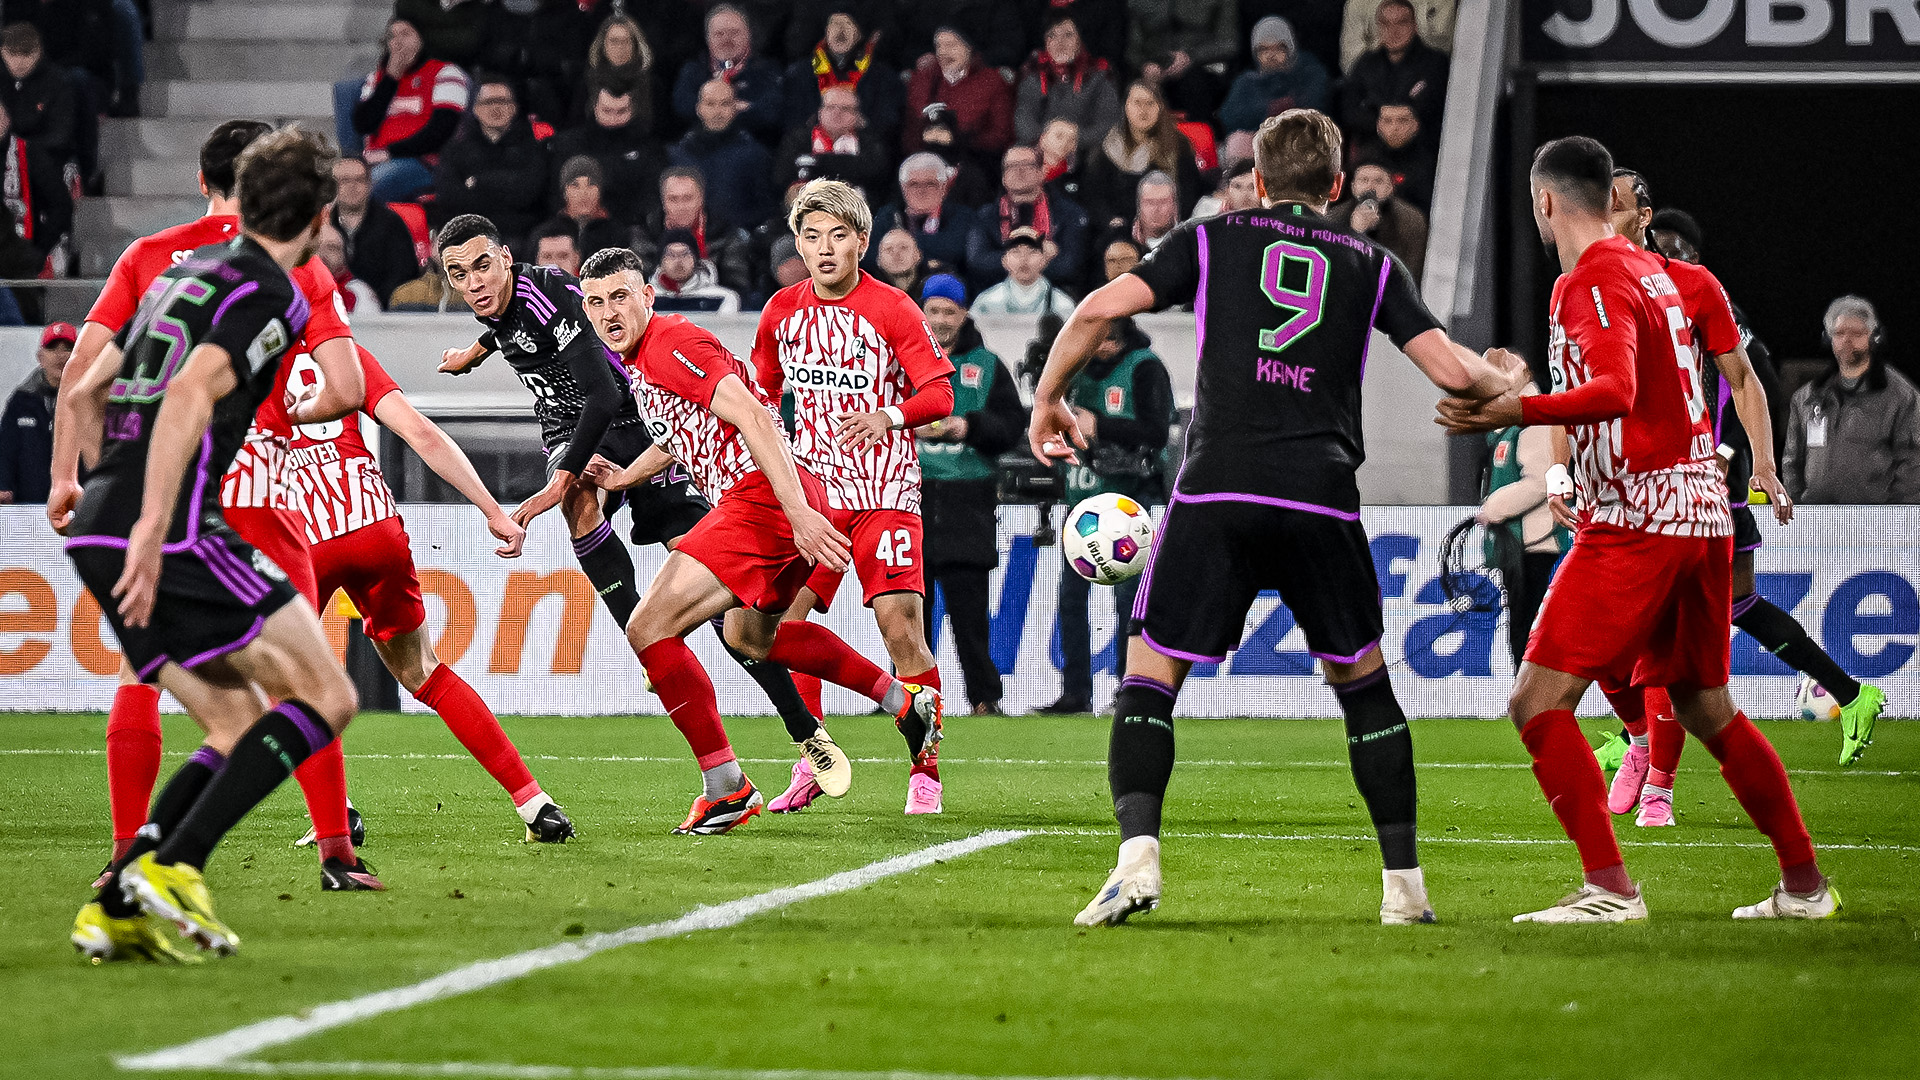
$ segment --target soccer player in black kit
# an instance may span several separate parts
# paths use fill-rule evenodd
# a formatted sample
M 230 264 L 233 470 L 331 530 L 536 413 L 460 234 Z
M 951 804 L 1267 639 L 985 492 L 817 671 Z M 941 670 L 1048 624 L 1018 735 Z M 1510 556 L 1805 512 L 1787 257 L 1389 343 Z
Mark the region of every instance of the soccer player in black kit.
M 1393 254 L 1323 216 L 1343 185 L 1340 130 L 1317 110 L 1293 109 L 1265 121 L 1256 137 L 1256 180 L 1264 206 L 1181 225 L 1142 264 L 1086 297 L 1062 328 L 1038 385 L 1029 436 L 1037 457 L 1070 459 L 1084 443 L 1064 394 L 1113 319 L 1192 302 L 1197 325 L 1197 398 L 1184 461 L 1132 614 L 1132 633 L 1110 743 L 1110 783 L 1122 837 L 1118 865 L 1075 923 L 1114 924 L 1159 905 L 1161 806 L 1174 761 L 1173 708 L 1180 685 L 1194 663 L 1223 660 L 1240 642 L 1249 608 L 1261 589 L 1276 588 L 1300 625 L 1345 714 L 1351 767 L 1378 834 L 1384 865 L 1383 924 L 1433 922 L 1414 844 L 1416 794 L 1410 733 L 1381 659 L 1382 610 L 1373 560 L 1361 525 L 1355 471 L 1362 462 L 1361 386 L 1371 332 L 1378 327 L 1439 387 L 1459 397 L 1490 398 L 1513 385 L 1518 375 L 1452 342 L 1422 304 L 1411 275 Z
M 148 822 L 75 922 L 71 940 L 91 959 L 186 959 L 147 918 L 165 918 L 201 948 L 230 954 L 239 939 L 215 917 L 201 872 L 214 845 L 302 762 L 340 735 L 358 708 L 354 690 L 328 646 L 317 615 L 277 566 L 234 533 L 221 516 L 219 481 L 310 312 L 288 271 L 313 256 L 334 190 L 332 151 L 311 136 L 286 128 L 255 139 L 236 161 L 242 237 L 196 250 L 154 282 L 132 318 L 72 391 L 78 422 L 58 431 L 55 464 L 71 466 L 89 441 L 104 444 L 75 509 L 67 500 L 47 508 L 81 579 L 105 612 L 128 662 L 143 681 L 158 681 L 204 726 L 208 738 L 154 797 Z
M 671 549 L 711 508 L 685 469 L 673 465 L 640 488 L 606 494 L 582 477 L 595 455 L 623 468 L 653 445 L 622 364 L 605 350 L 584 314 L 579 280 L 560 269 L 515 262 L 491 220 L 471 213 L 448 220 L 435 239 L 450 286 L 465 298 L 485 330 L 471 347 L 446 350 L 439 371 L 461 375 L 495 351 L 502 352 L 522 383 L 533 393 L 545 449 L 548 483 L 511 514 L 523 528 L 540 514 L 561 506 L 580 566 L 623 631 L 639 602 L 635 568 L 626 546 L 612 530 L 610 519 L 623 501 L 629 507 L 634 545 L 660 544 Z M 797 742 L 811 736 L 818 725 L 783 666 L 749 659 L 727 645 L 727 649 L 770 698 Z

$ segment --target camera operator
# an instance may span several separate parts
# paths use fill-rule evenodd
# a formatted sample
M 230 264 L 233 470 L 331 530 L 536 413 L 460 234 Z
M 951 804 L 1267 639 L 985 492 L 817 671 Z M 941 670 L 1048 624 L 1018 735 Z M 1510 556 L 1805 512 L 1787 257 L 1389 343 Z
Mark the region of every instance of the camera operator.
M 1377 160 L 1362 157 L 1353 170 L 1351 178 L 1352 201 L 1337 205 L 1329 214 L 1330 219 L 1374 240 L 1400 258 L 1418 283 L 1422 278 L 1429 233 L 1427 215 L 1397 194 L 1394 174 Z
M 1173 395 L 1167 369 L 1132 319 L 1114 319 L 1085 370 L 1077 377 L 1068 393 L 1080 432 L 1088 439 L 1089 449 L 1080 453 L 1080 464 L 1066 464 L 1066 506 L 1071 507 L 1090 496 L 1110 492 L 1123 494 L 1147 507 L 1161 501 L 1163 486 L 1160 461 L 1174 417 Z M 1063 689 L 1059 699 L 1038 711 L 1051 714 L 1088 712 L 1092 710 L 1091 632 L 1088 608 L 1090 583 L 1065 563 L 1064 554 L 1058 597 Z M 1115 610 L 1115 671 L 1124 671 L 1129 622 L 1140 579 L 1136 576 L 1113 586 Z

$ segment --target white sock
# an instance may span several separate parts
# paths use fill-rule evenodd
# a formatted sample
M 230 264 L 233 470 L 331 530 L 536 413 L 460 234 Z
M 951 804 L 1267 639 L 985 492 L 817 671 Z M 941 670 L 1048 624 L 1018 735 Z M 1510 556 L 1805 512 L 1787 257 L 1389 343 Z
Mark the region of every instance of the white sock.
M 1650 783 L 1643 784 L 1642 795 L 1643 799 L 1649 794 L 1662 796 L 1671 801 L 1673 792 L 1671 788 L 1666 788 L 1658 787 Z
M 516 807 L 516 811 L 526 824 L 531 825 L 535 822 L 541 809 L 545 806 L 553 804 L 553 801 L 543 790 L 530 797 L 523 803 Z
M 904 683 L 896 678 L 883 696 L 879 703 L 881 707 L 890 713 L 897 715 L 905 708 L 907 697 Z
M 702 771 L 704 787 L 704 797 L 710 800 L 717 800 L 733 794 L 741 789 L 745 778 L 737 760 L 730 760 Z
M 1649 735 L 1629 735 L 1630 744 L 1636 747 L 1647 747 L 1649 744 Z
M 1383 869 L 1383 889 L 1391 891 L 1395 882 L 1398 882 L 1415 895 L 1422 897 L 1426 895 L 1422 867 L 1402 869 Z
M 1158 862 L 1160 843 L 1158 838 L 1150 836 L 1139 836 L 1123 841 L 1119 848 L 1118 865 L 1124 866 L 1145 859 Z

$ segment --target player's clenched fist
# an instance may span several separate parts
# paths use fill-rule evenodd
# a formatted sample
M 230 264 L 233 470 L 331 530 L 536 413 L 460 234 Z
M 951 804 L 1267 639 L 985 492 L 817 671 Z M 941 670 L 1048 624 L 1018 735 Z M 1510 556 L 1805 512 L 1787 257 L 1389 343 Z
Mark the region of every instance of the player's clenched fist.
M 55 532 L 65 536 L 82 494 L 81 486 L 68 478 L 53 482 L 45 509 L 46 515 Z
M 464 348 L 450 348 L 443 351 L 442 361 L 437 370 L 442 373 L 462 374 L 469 370 L 485 356 L 488 350 L 478 341 Z
M 1057 400 L 1049 403 L 1036 402 L 1032 414 L 1029 431 L 1030 450 L 1036 458 L 1044 462 L 1063 460 L 1079 465 L 1079 459 L 1073 448 L 1086 448 L 1088 443 L 1076 420 L 1072 409 L 1063 401 Z

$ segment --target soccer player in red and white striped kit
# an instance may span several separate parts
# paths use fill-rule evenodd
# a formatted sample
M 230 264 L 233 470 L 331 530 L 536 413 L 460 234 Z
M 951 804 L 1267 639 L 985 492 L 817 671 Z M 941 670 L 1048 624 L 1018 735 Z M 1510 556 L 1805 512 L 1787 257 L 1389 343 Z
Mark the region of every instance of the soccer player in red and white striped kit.
M 853 566 L 900 679 L 939 690 L 941 677 L 926 638 L 922 613 L 925 592 L 919 464 L 913 430 L 951 414 L 954 398 L 950 375 L 954 370 L 912 297 L 860 270 L 872 227 L 871 210 L 857 190 L 837 180 L 814 180 L 798 194 L 787 219 L 810 277 L 775 293 L 763 310 L 751 358 L 758 382 L 774 401 L 789 389 L 794 397 L 792 441 L 796 459 L 825 483 L 831 507 L 848 514 Z M 943 806 L 937 756 L 938 722 L 924 745 L 910 744 L 907 814 L 940 813 Z M 822 566 L 801 591 L 785 618 L 796 623 L 830 607 L 844 574 Z M 802 809 L 820 793 L 804 757 L 794 765 L 791 785 L 768 809 L 777 812 Z M 816 716 L 821 714 L 819 682 L 796 673 L 795 680 Z

